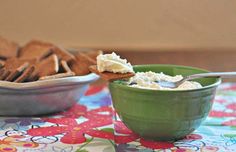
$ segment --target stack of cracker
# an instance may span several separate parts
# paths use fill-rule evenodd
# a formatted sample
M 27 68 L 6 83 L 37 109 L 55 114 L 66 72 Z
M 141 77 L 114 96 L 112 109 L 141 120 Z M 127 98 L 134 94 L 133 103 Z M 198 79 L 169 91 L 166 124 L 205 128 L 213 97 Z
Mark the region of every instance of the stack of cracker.
M 96 64 L 96 56 L 103 52 L 99 51 L 81 52 L 75 53 L 77 54 L 72 54 L 65 49 L 51 43 L 37 40 L 33 40 L 29 42 L 25 45 L 21 47 L 16 43 L 1 37 L 0 38 L 0 80 L 5 81 L 16 82 L 20 83 L 21 82 L 28 82 L 40 80 L 45 80 L 65 77 L 86 75 L 90 73 L 89 66 Z

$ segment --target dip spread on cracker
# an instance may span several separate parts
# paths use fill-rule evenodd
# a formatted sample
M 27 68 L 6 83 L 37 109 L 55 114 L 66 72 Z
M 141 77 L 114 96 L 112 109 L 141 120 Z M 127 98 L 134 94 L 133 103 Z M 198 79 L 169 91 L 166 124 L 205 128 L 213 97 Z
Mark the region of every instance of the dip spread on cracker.
M 97 74 L 101 76 L 101 78 L 107 81 L 112 81 L 117 80 L 130 78 L 130 77 L 134 76 L 134 73 L 132 65 L 125 59 L 121 59 L 117 54 L 113 52 L 114 53 L 108 54 L 101 54 L 97 56 L 96 61 L 97 61 L 96 64 L 97 65 L 89 66 L 89 70 L 92 72 Z
M 121 59 L 117 54 L 113 52 L 114 53 L 108 54 L 102 54 L 97 56 L 97 67 L 99 72 L 103 72 L 105 71 L 115 73 L 134 73 L 132 65 L 125 59 Z

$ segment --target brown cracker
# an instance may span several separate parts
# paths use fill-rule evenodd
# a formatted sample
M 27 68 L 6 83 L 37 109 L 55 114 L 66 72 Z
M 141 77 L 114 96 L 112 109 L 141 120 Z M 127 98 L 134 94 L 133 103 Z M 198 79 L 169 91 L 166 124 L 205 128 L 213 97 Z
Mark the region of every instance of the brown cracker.
M 80 52 L 80 54 L 79 52 L 76 56 L 76 60 L 71 62 L 70 66 L 72 71 L 76 73 L 76 75 L 85 75 L 90 73 L 89 68 L 89 66 L 96 64 L 96 61 L 91 58 L 85 54 Z
M 75 76 L 75 73 L 73 72 L 68 72 L 64 73 L 61 73 L 49 76 L 40 77 L 39 80 L 49 80 L 53 79 L 62 78 L 66 77 Z
M 50 56 L 40 62 L 36 63 L 35 65 L 35 69 L 33 73 L 30 78 L 30 80 L 34 80 L 40 77 L 47 76 L 55 74 L 59 71 L 59 64 L 58 57 L 54 54 Z
M 35 69 L 34 66 L 29 66 L 15 81 L 13 82 L 21 83 L 19 82 L 23 82 L 28 79 L 34 70 Z
M 20 73 L 20 72 L 16 70 L 11 72 L 10 73 L 4 80 L 7 81 L 12 81 L 21 74 Z
M 37 62 L 36 61 L 35 59 L 22 59 L 14 58 L 10 58 L 6 60 L 5 63 L 5 67 L 3 67 L 9 70 L 15 70 L 20 66 L 27 62 L 32 65 L 33 65 Z
M 0 68 L 4 67 L 5 63 L 5 61 L 1 60 L 0 61 Z
M 19 57 L 19 58 L 26 59 L 30 59 L 34 58 L 38 60 L 41 60 L 46 57 L 52 53 L 52 48 L 54 47 L 53 44 L 50 43 L 37 40 L 33 40 L 29 42 L 20 50 Z
M 5 80 L 8 81 L 12 81 L 20 75 L 29 65 L 29 64 L 30 63 L 26 62 L 23 64 L 15 70 L 11 71 L 11 72 Z
M 8 78 L 8 76 L 10 73 L 10 71 L 5 69 L 4 69 L 4 72 L 1 74 L 0 79 L 0 80 L 4 80 L 7 76 Z
M 66 50 L 60 47 L 56 46 L 52 49 L 52 52 L 57 55 L 60 60 L 65 60 L 67 62 L 71 62 L 69 61 L 75 60 L 75 56 L 74 55 L 70 53 Z
M 122 79 L 129 78 L 135 75 L 134 73 L 126 73 L 124 74 L 120 73 L 104 72 L 100 72 L 97 70 L 97 66 L 95 65 L 93 65 L 89 67 L 89 70 L 94 73 L 95 73 L 100 76 L 101 76 L 102 79 L 109 81 L 119 80 Z
M 48 56 L 52 53 L 56 54 L 60 60 L 61 59 L 62 59 L 68 62 L 69 62 L 74 59 L 75 59 L 74 55 L 70 53 L 66 50 L 63 48 L 56 46 L 53 44 L 48 42 L 37 40 L 33 40 L 29 42 L 20 50 L 19 57 L 22 58 L 27 58 L 25 59 L 32 58 L 38 58 L 36 59 L 41 60 L 44 58 Z
M 98 55 L 102 54 L 104 52 L 101 50 L 98 50 L 94 51 L 88 51 L 84 53 L 91 58 L 96 61 L 98 59 L 96 59 Z
M 2 37 L 0 37 L 0 58 L 4 58 L 5 59 L 11 57 L 16 57 L 18 53 L 19 47 L 20 46 L 16 43 L 6 39 Z
M 3 69 L 0 69 L 0 76 L 4 73 L 5 69 L 1 68 Z
M 66 61 L 62 60 L 61 63 L 61 65 L 65 72 L 72 72 L 72 71 L 68 65 Z

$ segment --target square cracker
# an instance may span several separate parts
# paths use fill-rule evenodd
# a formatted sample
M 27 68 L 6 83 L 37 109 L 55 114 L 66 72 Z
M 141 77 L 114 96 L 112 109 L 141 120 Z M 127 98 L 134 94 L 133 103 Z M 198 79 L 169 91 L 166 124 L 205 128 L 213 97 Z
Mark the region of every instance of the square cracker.
M 93 50 L 95 51 L 90 51 L 84 52 L 85 54 L 91 58 L 96 61 L 98 59 L 96 59 L 98 55 L 102 54 L 104 52 L 101 50 Z
M 72 71 L 66 61 L 62 60 L 61 61 L 61 66 L 65 72 L 72 72 Z
M 3 66 L 4 68 L 5 62 L 4 60 L 0 60 L 0 70 Z
M 109 81 L 119 80 L 129 78 L 135 75 L 134 73 L 123 73 L 125 74 L 120 73 L 104 72 L 100 72 L 97 70 L 97 66 L 95 65 L 93 65 L 89 67 L 89 70 L 94 73 L 95 73 L 100 76 L 101 76 L 102 79 Z
M 25 69 L 23 73 L 15 80 L 13 81 L 19 83 L 24 82 L 29 78 L 35 69 L 35 67 L 33 66 L 29 66 L 29 67 Z
M 61 73 L 53 75 L 41 77 L 40 76 L 39 80 L 50 80 L 55 79 L 68 77 L 75 76 L 75 73 L 73 72 L 68 72 L 64 73 Z
M 4 68 L 13 71 L 11 70 L 15 70 L 19 67 L 25 63 L 30 63 L 28 64 L 34 65 L 36 63 L 36 59 L 22 59 L 14 58 L 10 58 L 6 60 L 4 66 Z
M 1 75 L 0 76 L 0 80 L 5 80 L 5 78 L 6 78 L 10 75 L 10 71 L 6 69 L 2 69 L 3 71 Z
M 75 56 L 63 48 L 61 47 L 55 46 L 52 50 L 53 53 L 57 55 L 60 60 L 65 60 L 67 62 L 72 62 L 70 61 L 75 60 Z
M 96 61 L 84 53 L 81 52 L 76 55 L 76 60 L 71 62 L 70 67 L 73 72 L 75 72 L 76 75 L 85 75 L 90 73 L 89 68 L 89 66 L 96 64 Z
M 19 45 L 16 43 L 12 41 L 10 41 L 2 37 L 0 37 L 0 58 L 4 58 L 5 59 L 11 57 L 16 57 L 18 55 Z
M 19 58 L 24 59 L 33 59 L 31 58 L 35 59 L 40 60 L 44 58 L 52 53 L 52 48 L 54 47 L 53 44 L 37 40 L 33 40 L 29 42 L 20 50 L 19 54 Z
M 26 62 L 24 63 L 16 69 L 15 70 L 11 70 L 10 73 L 6 78 L 6 79 L 3 80 L 7 81 L 13 81 L 14 80 L 25 71 L 25 68 L 26 70 L 28 66 L 29 68 L 29 62 Z
M 41 60 L 46 57 L 53 53 L 57 55 L 59 59 L 62 59 L 68 62 L 74 59 L 75 59 L 74 55 L 73 55 L 66 50 L 51 43 L 38 40 L 33 40 L 29 42 L 20 50 L 19 57 L 20 58 L 26 59 L 35 58 L 39 60 Z
M 59 69 L 59 64 L 58 57 L 54 54 L 50 56 L 40 62 L 36 63 L 35 65 L 35 69 L 30 78 L 28 79 L 30 80 L 34 80 L 40 78 L 38 77 L 42 77 L 52 75 L 58 73 Z

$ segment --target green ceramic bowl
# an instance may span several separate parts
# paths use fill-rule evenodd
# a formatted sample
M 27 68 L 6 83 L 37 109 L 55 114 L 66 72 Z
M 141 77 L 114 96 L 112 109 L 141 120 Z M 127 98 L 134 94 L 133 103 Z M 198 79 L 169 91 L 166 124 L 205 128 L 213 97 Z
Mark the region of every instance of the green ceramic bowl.
M 180 139 L 197 129 L 207 116 L 211 108 L 217 87 L 221 81 L 219 78 L 204 78 L 195 80 L 202 84 L 203 88 L 188 90 L 151 90 L 135 88 L 130 87 L 124 84 L 124 81 L 115 81 L 109 84 L 109 88 L 111 93 L 114 108 L 123 122 L 134 132 L 147 139 L 156 140 L 168 141 Z M 146 71 L 161 72 L 170 75 L 182 75 L 184 76 L 198 73 L 209 72 L 205 70 L 191 67 L 172 65 L 138 65 L 133 67 L 136 72 Z

